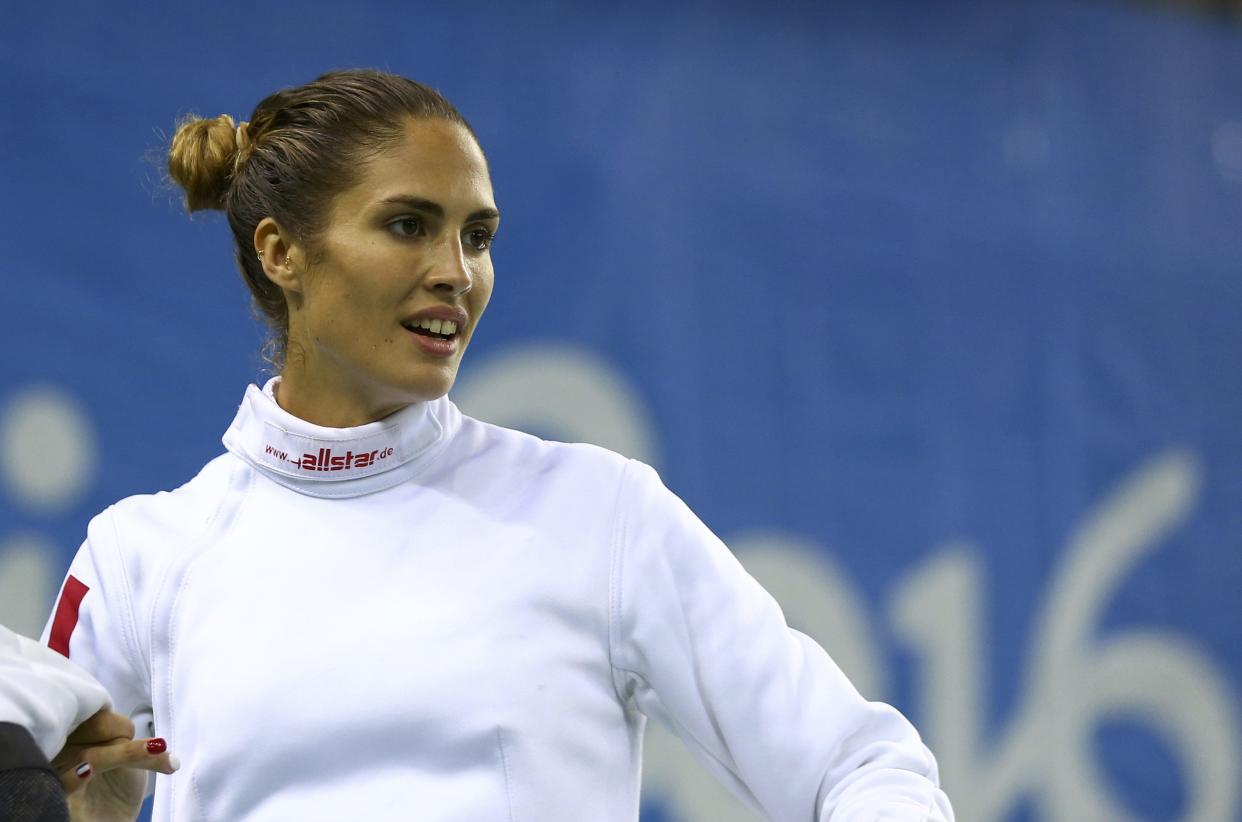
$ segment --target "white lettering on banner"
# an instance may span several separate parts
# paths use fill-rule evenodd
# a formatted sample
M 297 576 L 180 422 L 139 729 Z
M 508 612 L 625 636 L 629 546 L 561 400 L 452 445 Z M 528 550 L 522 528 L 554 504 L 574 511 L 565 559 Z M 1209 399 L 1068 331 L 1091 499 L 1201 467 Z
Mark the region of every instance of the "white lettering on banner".
M 61 557 L 53 540 L 47 535 L 32 531 L 9 533 L 0 540 L 0 624 L 28 637 L 38 637 L 48 619 L 63 570 Z
M 1225 675 L 1186 638 L 1150 629 L 1095 636 L 1100 613 L 1111 602 L 1127 571 L 1160 545 L 1160 540 L 1187 516 L 1198 493 L 1200 468 L 1191 454 L 1171 450 L 1143 466 L 1104 501 L 1074 533 L 1039 620 L 1023 702 L 1005 735 L 994 745 L 986 745 L 978 727 L 983 708 L 982 646 L 977 628 L 984 624 L 977 553 L 958 546 L 941 552 L 893 594 L 890 612 L 896 631 L 923 659 L 920 712 L 928 739 L 933 740 L 947 785 L 954 786 L 959 815 L 968 819 L 1000 819 L 1019 795 L 1030 793 L 1049 819 L 1125 819 L 1134 815 L 1114 797 L 1091 754 L 1091 733 L 1100 721 L 1113 715 L 1153 729 L 1170 744 L 1188 784 L 1187 805 L 1179 818 L 1206 821 L 1236 818 L 1240 756 L 1235 702 Z
M 49 515 L 62 515 L 82 500 L 94 482 L 100 462 L 98 440 L 87 406 L 70 392 L 50 383 L 18 387 L 0 401 L 0 475 L 7 500 L 24 519 L 34 519 L 38 524 L 34 530 L 22 530 L 0 535 L 0 623 L 26 636 L 40 636 L 64 572 L 54 539 L 41 530 Z
M 887 601 L 888 626 L 918 657 L 919 723 L 939 762 L 959 820 L 1002 820 L 1026 796 L 1033 797 L 1045 819 L 1120 820 L 1134 815 L 1112 791 L 1092 753 L 1091 734 L 1101 721 L 1115 716 L 1151 729 L 1168 743 L 1186 781 L 1186 806 L 1178 816 L 1195 822 L 1238 818 L 1238 774 L 1242 764 L 1236 696 L 1219 667 L 1193 644 L 1193 637 L 1149 628 L 1097 635 L 1096 626 L 1130 569 L 1160 547 L 1163 536 L 1186 519 L 1198 497 L 1202 469 L 1193 453 L 1174 450 L 1156 456 L 1113 491 L 1073 533 L 1038 620 L 1021 704 L 999 738 L 987 739 L 983 727 L 985 704 L 984 582 L 978 550 L 963 542 L 941 546 L 930 559 L 895 584 Z M 539 433 L 600 444 L 649 462 L 658 442 L 639 394 L 611 366 L 568 347 L 544 346 L 510 350 L 463 379 L 453 396 L 464 411 L 502 425 L 533 426 Z M 748 569 L 780 602 L 791 624 L 822 643 L 865 694 L 884 699 L 886 680 L 880 635 L 853 584 L 831 564 L 825 549 L 795 535 L 756 531 L 726 540 Z M 644 803 L 656 804 L 676 822 L 740 822 L 757 819 L 704 770 L 675 736 L 650 725 L 644 748 Z M 563 361 L 575 364 L 570 373 L 554 379 L 552 373 Z
M 464 413 L 490 422 L 572 442 L 586 442 L 610 449 L 653 466 L 659 465 L 654 424 L 642 398 L 632 390 L 626 377 L 603 360 L 573 346 L 550 344 L 509 348 L 469 367 L 450 395 Z
M 86 405 L 70 392 L 49 383 L 21 387 L 5 397 L 0 407 L 0 478 L 9 497 L 25 509 L 43 516 L 62 513 L 86 493 L 99 470 L 97 437 Z

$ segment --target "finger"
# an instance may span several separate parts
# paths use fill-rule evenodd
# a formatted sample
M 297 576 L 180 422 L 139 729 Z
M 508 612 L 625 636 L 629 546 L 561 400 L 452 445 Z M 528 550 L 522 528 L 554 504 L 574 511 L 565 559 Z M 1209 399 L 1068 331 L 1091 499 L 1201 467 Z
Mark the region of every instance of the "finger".
M 67 742 L 71 744 L 83 745 L 109 741 L 116 739 L 132 739 L 135 731 L 134 726 L 129 717 L 104 708 L 93 715 L 76 728 L 69 736 Z
M 148 765 L 144 766 L 144 769 L 149 770 L 168 775 L 175 773 L 180 769 L 180 760 L 174 755 L 165 753 L 158 756 L 149 761 Z
M 85 753 L 87 749 L 81 746 L 71 745 L 66 745 L 56 756 L 51 759 L 51 764 L 54 770 L 60 773 L 70 770 L 77 765 L 86 761 Z
M 152 738 L 117 742 L 92 748 L 86 755 L 97 773 L 103 773 L 119 767 L 130 767 L 170 774 L 176 771 L 180 765 L 175 758 L 168 754 L 166 742 L 161 738 Z
M 72 794 L 81 789 L 94 773 L 92 766 L 87 762 L 82 762 L 75 767 L 61 772 L 59 778 L 66 795 Z

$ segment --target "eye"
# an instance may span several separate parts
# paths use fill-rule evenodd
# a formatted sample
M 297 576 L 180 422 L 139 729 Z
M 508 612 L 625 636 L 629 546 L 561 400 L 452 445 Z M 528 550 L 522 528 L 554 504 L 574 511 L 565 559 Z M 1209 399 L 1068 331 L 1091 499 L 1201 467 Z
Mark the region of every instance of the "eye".
M 403 237 L 414 237 L 423 233 L 423 224 L 420 218 L 412 216 L 406 216 L 397 219 L 387 224 L 387 228 L 396 235 Z
M 495 234 L 491 231 L 485 228 L 480 227 L 472 229 L 466 233 L 466 241 L 469 246 L 477 251 L 484 251 L 489 249 L 495 238 Z

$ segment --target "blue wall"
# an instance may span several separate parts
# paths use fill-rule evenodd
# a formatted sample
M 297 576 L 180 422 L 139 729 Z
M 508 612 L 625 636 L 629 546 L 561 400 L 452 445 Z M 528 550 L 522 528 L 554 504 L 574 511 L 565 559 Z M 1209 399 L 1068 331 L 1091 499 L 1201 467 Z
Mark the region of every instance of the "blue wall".
M 89 516 L 121 496 L 179 485 L 214 453 L 246 382 L 259 374 L 259 341 L 221 217 L 187 219 L 159 177 L 159 151 L 179 114 L 246 116 L 264 93 L 346 65 L 387 67 L 441 88 L 472 121 L 489 154 L 504 225 L 494 251 L 497 291 L 453 395 L 469 412 L 555 436 L 593 439 L 648 459 L 865 689 L 910 713 L 938 753 L 961 819 L 1237 818 L 1242 672 L 1242 366 L 1242 29 L 1194 16 L 1108 2 L 784 3 L 456 5 L 316 2 L 200 5 L 161 15 L 144 4 L 9 6 L 0 15 L 0 180 L 0 271 L 4 272 L 0 397 L 0 620 L 35 633 Z M 730 819 L 673 748 L 653 741 L 646 820 Z

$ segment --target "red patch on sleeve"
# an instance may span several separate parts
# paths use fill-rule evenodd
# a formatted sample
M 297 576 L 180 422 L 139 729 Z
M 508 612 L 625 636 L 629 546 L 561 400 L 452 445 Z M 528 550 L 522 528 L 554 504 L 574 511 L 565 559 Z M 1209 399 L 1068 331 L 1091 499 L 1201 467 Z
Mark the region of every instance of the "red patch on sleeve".
M 90 588 L 70 574 L 64 584 L 54 617 L 49 638 L 48 647 L 68 658 L 70 638 L 78 622 L 80 603 Z

